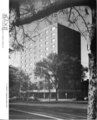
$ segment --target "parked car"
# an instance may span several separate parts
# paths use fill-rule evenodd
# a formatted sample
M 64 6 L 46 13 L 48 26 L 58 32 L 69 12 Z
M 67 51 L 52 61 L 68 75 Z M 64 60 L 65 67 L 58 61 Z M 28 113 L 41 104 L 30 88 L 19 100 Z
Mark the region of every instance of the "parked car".
M 35 102 L 39 101 L 39 99 L 38 98 L 34 96 L 30 96 L 28 99 L 28 101 Z

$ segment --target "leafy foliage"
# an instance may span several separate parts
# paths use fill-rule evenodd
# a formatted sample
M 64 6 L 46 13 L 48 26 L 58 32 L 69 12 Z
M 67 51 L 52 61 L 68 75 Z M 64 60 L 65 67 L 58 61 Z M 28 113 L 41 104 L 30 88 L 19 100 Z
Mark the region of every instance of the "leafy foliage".
M 18 69 L 18 68 L 11 66 L 9 66 L 9 96 L 11 97 L 15 96 L 19 96 L 21 88 L 23 90 L 27 90 L 29 80 L 30 80 L 28 75 L 23 71 Z
M 60 88 L 65 89 L 63 88 L 68 89 L 80 89 L 80 84 L 79 84 L 81 81 L 81 75 L 83 71 L 82 70 L 83 67 L 82 66 L 79 60 L 75 57 L 70 56 L 65 54 L 58 55 L 58 54 L 53 53 L 51 54 L 46 58 L 45 58 L 37 63 L 36 62 L 36 66 L 34 72 L 37 77 L 43 78 L 47 79 L 46 78 L 54 85 L 55 89 L 59 89 Z

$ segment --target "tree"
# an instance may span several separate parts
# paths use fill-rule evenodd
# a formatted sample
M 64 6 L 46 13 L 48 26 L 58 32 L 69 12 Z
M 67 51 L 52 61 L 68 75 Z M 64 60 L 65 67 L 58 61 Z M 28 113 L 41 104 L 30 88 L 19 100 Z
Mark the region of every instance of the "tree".
M 90 43 L 90 46 L 92 46 L 94 45 L 92 44 L 96 42 L 96 39 L 92 36 L 96 36 L 93 34 L 95 33 L 94 30 L 95 32 L 94 25 L 96 29 L 96 21 L 95 22 L 96 17 L 96 14 L 93 13 L 96 13 L 96 0 L 93 1 L 89 0 L 57 0 L 57 1 L 45 7 L 42 8 L 44 9 L 39 9 L 39 11 L 33 12 L 35 13 L 30 15 L 32 16 L 28 16 L 23 18 L 22 19 L 19 15 L 18 18 L 13 24 L 15 27 L 15 25 L 17 26 L 29 23 L 36 20 L 43 18 L 48 15 L 52 14 L 52 13 L 62 9 L 65 9 L 70 7 L 79 6 L 86 5 L 84 6 L 89 6 L 91 8 L 92 12 L 92 18 L 93 20 L 92 25 L 93 27 L 92 32 L 89 32 L 90 38 L 89 37 L 90 41 L 89 39 Z M 90 65 L 89 69 L 90 73 L 89 85 L 91 89 L 88 89 L 90 90 L 88 91 L 93 93 L 89 94 L 89 99 L 88 112 L 89 110 L 88 115 L 88 119 L 95 119 L 96 117 L 96 113 L 95 115 L 96 110 L 95 105 L 96 107 L 95 96 L 96 92 L 97 76 L 95 71 L 96 63 L 95 65 L 96 59 L 95 61 L 96 56 L 95 58 L 96 49 L 94 49 L 94 53 L 92 48 L 91 50 L 91 47 L 90 48 L 91 52 L 90 51 L 89 57 L 90 61 L 89 59 L 89 67 Z M 19 3 L 19 6 L 24 3 L 23 1 L 15 0 L 15 2 Z M 16 13 L 20 13 L 19 10 L 21 9 L 16 9 Z M 11 3 L 14 0 L 10 0 Z M 94 82 L 95 84 L 93 87 Z M 17 8 L 19 8 L 18 6 Z M 96 44 L 95 45 L 96 47 Z
M 45 82 L 47 81 L 48 82 L 49 96 L 50 98 L 50 89 L 51 85 L 50 81 L 51 77 L 47 68 L 47 66 L 50 67 L 48 65 L 50 64 L 45 60 L 47 59 L 42 59 L 44 60 L 37 63 L 36 64 L 35 70 L 34 71 L 35 75 L 41 78 L 45 78 L 44 82 L 45 80 Z M 45 89 L 46 89 L 46 88 L 45 87 Z M 44 84 L 45 84 L 45 83 L 44 83 Z
M 13 67 L 9 67 L 9 97 L 11 97 L 18 96 L 19 90 L 19 82 L 17 80 L 16 73 L 17 69 Z
M 22 97 L 20 96 L 22 89 L 23 91 L 28 89 L 29 76 L 23 71 L 15 67 L 11 66 L 9 66 L 9 96 L 11 97 L 15 96 L 20 97 L 18 96 Z
M 60 55 L 52 53 L 53 54 L 51 54 L 46 58 L 48 59 L 44 58 L 43 60 L 36 63 L 35 71 L 34 71 L 36 76 L 40 77 L 41 78 L 45 78 L 51 85 L 51 82 L 56 90 L 56 100 L 58 100 L 59 93 L 58 92 L 60 88 L 61 90 L 63 86 L 63 89 L 74 89 L 75 87 L 75 90 L 79 90 L 80 89 L 81 77 L 81 73 L 82 65 L 81 65 L 79 60 L 77 58 L 64 54 Z M 73 84 L 68 84 L 71 83 Z
M 96 54 L 97 56 L 96 51 L 96 44 L 97 46 L 96 41 L 96 4 L 93 8 L 93 6 L 91 7 L 92 13 L 92 24 L 91 31 L 92 33 L 90 35 L 91 44 L 90 45 L 89 62 L 89 82 L 88 97 L 88 103 L 87 118 L 88 120 L 95 119 L 96 119 L 96 105 L 97 99 L 96 101 L 97 97 L 96 99 L 97 95 L 96 97 L 97 91 L 97 66 L 96 61 L 97 63 L 96 58 Z

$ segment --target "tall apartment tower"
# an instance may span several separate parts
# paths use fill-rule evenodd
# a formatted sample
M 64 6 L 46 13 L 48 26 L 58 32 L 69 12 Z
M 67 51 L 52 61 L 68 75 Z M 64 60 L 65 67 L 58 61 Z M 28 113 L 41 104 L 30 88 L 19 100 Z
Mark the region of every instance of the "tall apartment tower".
M 32 40 L 28 41 L 24 44 L 25 48 L 23 52 L 21 52 L 21 65 L 22 69 L 23 69 L 27 72 L 32 74 L 31 80 L 32 82 L 35 78 L 33 71 L 34 67 L 35 67 L 35 63 L 43 59 L 44 58 L 45 58 L 51 53 L 55 53 L 59 54 L 64 53 L 74 56 L 77 56 L 79 59 L 80 60 L 81 53 L 80 46 L 81 45 L 80 42 L 80 33 L 76 31 L 66 27 L 60 24 L 56 23 L 56 24 L 51 25 L 48 27 L 44 29 L 34 36 L 31 38 L 36 42 L 30 41 Z

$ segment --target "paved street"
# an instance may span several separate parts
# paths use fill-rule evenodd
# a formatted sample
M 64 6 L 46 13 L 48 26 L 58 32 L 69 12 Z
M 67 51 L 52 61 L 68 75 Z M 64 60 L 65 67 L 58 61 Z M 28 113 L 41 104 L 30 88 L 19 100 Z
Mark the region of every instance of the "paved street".
M 10 120 L 13 119 L 11 120 L 16 119 L 35 119 L 33 120 L 37 119 L 36 120 L 40 119 L 43 120 L 41 119 L 50 120 L 48 119 L 53 120 L 62 120 L 66 119 L 67 120 L 71 120 L 71 119 L 73 120 L 78 119 L 76 120 L 82 119 L 86 119 L 86 104 L 82 104 L 68 103 L 61 103 L 63 104 L 57 103 L 46 103 L 48 104 L 44 103 L 43 104 L 41 103 L 30 104 L 20 103 L 16 104 L 12 103 L 14 104 L 10 104 L 10 110 L 9 114 Z

